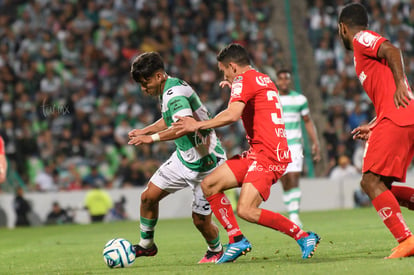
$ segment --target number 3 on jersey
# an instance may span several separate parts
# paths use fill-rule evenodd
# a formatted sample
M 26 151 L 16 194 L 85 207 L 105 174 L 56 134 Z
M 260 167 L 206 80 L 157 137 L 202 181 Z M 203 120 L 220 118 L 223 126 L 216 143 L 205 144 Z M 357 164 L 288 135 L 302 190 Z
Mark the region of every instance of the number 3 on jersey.
M 268 91 L 267 92 L 267 97 L 268 101 L 272 101 L 276 100 L 275 104 L 276 108 L 276 112 L 275 113 L 271 113 L 273 123 L 276 125 L 280 125 L 285 123 L 284 122 L 282 115 L 282 109 L 279 97 L 279 95 L 276 91 L 270 90 Z

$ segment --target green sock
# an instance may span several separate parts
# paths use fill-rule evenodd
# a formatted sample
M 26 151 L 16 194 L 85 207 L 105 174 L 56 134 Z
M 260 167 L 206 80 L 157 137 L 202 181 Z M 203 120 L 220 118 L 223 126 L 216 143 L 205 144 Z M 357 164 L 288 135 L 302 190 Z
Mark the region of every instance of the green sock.
M 220 236 L 218 235 L 214 240 L 208 241 L 207 240 L 208 248 L 209 250 L 215 252 L 221 251 L 222 250 L 222 246 L 220 240 Z
M 139 245 L 144 248 L 149 248 L 154 243 L 153 238 L 154 240 L 154 230 L 158 219 L 149 219 L 142 217 L 140 217 L 140 231 L 141 239 Z

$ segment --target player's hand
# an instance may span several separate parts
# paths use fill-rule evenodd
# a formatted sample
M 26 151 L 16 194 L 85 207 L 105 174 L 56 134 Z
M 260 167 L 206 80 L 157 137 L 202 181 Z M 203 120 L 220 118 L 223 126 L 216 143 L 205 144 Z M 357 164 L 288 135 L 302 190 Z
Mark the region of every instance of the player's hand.
M 414 99 L 413 93 L 408 89 L 407 85 L 404 84 L 398 85 L 395 92 L 393 97 L 395 106 L 398 108 L 401 106 L 401 107 L 405 108 L 409 105 L 410 101 Z
M 315 162 L 319 162 L 321 159 L 320 151 L 320 147 L 319 144 L 313 144 L 312 147 L 312 151 L 313 159 Z
M 183 117 L 177 116 L 178 121 L 174 123 L 172 123 L 172 126 L 177 129 L 176 135 L 177 134 L 178 135 L 187 132 L 194 132 L 198 130 L 198 121 L 191 117 Z
M 366 125 L 362 125 L 352 130 L 351 133 L 353 136 L 354 141 L 355 139 L 368 140 L 369 136 L 370 136 L 371 132 L 369 125 L 368 124 Z
M 131 130 L 128 134 L 129 139 L 131 139 L 138 136 L 143 135 L 144 135 L 144 131 L 141 129 L 135 129 Z
M 153 142 L 153 140 L 151 136 L 149 135 L 140 135 L 135 137 L 134 137 L 130 139 L 128 143 L 129 145 L 133 145 L 137 146 L 143 144 L 149 144 Z
M 222 89 L 223 88 L 227 86 L 227 87 L 231 88 L 232 84 L 231 85 L 230 81 L 226 80 L 224 80 L 220 82 L 219 85 Z

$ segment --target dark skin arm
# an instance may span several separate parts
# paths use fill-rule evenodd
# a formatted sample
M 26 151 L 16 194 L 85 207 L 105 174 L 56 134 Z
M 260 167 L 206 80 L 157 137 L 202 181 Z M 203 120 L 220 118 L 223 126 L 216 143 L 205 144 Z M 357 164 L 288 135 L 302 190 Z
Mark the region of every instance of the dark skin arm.
M 405 77 L 403 58 L 400 50 L 394 46 L 388 41 L 384 41 L 381 45 L 377 53 L 378 57 L 386 60 L 390 69 L 391 69 L 396 87 L 396 90 L 394 94 L 394 103 L 397 108 L 401 106 L 405 108 L 407 107 L 412 99 L 414 99 L 412 94 L 409 90 Z

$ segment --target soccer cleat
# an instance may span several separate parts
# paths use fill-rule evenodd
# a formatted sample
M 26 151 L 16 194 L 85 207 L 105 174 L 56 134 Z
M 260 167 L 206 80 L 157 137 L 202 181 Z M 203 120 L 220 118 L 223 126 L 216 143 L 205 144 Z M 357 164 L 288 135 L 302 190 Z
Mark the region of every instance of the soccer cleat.
M 135 253 L 136 257 L 147 256 L 154 256 L 157 254 L 158 250 L 156 245 L 154 244 L 149 248 L 144 248 L 137 244 L 138 245 L 133 245 L 134 249 L 135 249 Z
M 313 255 L 319 243 L 321 238 L 315 233 L 311 232 L 308 232 L 309 235 L 305 237 L 300 238 L 297 242 L 299 245 L 301 249 L 302 253 L 302 258 L 304 259 L 311 258 Z
M 219 260 L 223 254 L 223 250 L 216 252 L 212 252 L 214 251 L 207 250 L 206 254 L 204 256 L 198 263 L 213 263 L 217 262 L 218 258 Z
M 391 250 L 394 252 L 392 252 L 390 256 L 389 256 L 384 259 L 400 258 L 405 257 L 414 256 L 414 236 L 411 236 L 402 242 L 396 247 Z
M 252 247 L 249 241 L 244 237 L 241 241 L 233 243 L 228 244 L 226 250 L 223 254 L 220 259 L 218 259 L 216 263 L 219 264 L 229 262 L 234 262 L 238 257 L 242 255 L 246 255 L 246 253 L 251 251 Z

